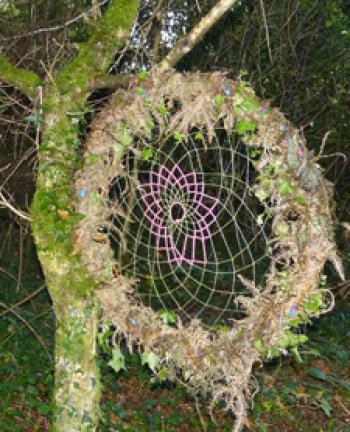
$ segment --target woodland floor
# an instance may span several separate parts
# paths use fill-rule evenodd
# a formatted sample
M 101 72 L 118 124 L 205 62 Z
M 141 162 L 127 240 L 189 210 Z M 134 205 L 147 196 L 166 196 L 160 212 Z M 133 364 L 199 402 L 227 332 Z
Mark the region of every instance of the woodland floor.
M 350 432 L 350 304 L 339 299 L 333 312 L 314 322 L 312 326 L 302 330 L 309 336 L 309 342 L 299 348 L 301 361 L 292 356 L 277 360 L 255 371 L 261 390 L 255 399 L 249 421 L 251 431 L 306 432 Z M 52 363 L 49 357 L 52 353 L 54 318 L 47 293 L 44 288 L 37 296 L 15 310 L 18 315 L 3 312 L 0 308 L 0 432 L 33 431 L 48 431 L 50 423 L 50 395 L 52 388 Z M 182 388 L 172 386 L 168 383 L 161 385 L 153 381 L 150 371 L 140 365 L 137 355 L 127 355 L 127 371 L 117 376 L 106 364 L 101 356 L 104 390 L 102 408 L 104 417 L 99 431 L 139 432 L 232 431 L 232 417 L 219 407 L 214 410 L 215 425 L 202 400 L 197 406 Z M 43 280 L 29 235 L 15 224 L 10 225 L 0 216 L 0 302 L 12 305 L 43 285 Z M 28 329 L 28 322 L 34 331 Z M 46 346 L 47 354 L 42 345 Z

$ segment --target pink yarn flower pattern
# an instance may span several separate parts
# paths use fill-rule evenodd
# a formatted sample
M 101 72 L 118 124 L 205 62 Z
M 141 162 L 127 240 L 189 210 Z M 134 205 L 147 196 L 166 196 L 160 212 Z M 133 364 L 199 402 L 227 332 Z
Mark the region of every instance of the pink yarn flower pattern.
M 156 238 L 156 250 L 166 253 L 167 261 L 179 265 L 186 263 L 192 266 L 196 263 L 201 264 L 207 264 L 208 258 L 206 247 L 206 243 L 212 236 L 211 227 L 216 221 L 216 216 L 214 212 L 219 203 L 217 199 L 205 193 L 205 183 L 199 180 L 199 176 L 194 172 L 186 173 L 176 164 L 170 170 L 164 165 L 160 166 L 159 172 L 151 171 L 149 175 L 149 181 L 140 185 L 141 197 L 145 208 L 144 214 L 150 225 L 149 230 Z

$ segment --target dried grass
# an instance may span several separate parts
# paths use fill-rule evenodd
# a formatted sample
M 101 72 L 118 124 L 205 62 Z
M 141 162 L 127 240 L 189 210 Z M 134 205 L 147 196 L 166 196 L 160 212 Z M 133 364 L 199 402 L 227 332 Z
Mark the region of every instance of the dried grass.
M 90 273 L 101 281 L 101 288 L 97 294 L 102 306 L 104 320 L 112 322 L 120 335 L 125 338 L 130 349 L 153 350 L 161 360 L 160 369 L 171 379 L 181 379 L 192 393 L 211 397 L 212 404 L 223 399 L 236 416 L 235 431 L 239 431 L 245 423 L 249 400 L 257 390 L 256 382 L 252 376 L 252 366 L 263 359 L 261 347 L 285 352 L 279 342 L 289 327 L 292 319 L 289 314 L 292 308 L 297 308 L 299 317 L 308 315 L 303 308 L 305 300 L 319 290 L 319 278 L 326 260 L 332 260 L 341 273 L 341 264 L 336 254 L 331 209 L 332 185 L 323 178 L 321 170 L 306 147 L 303 136 L 277 109 L 266 106 L 246 83 L 229 80 L 223 73 L 205 74 L 183 74 L 170 72 L 159 76 L 154 75 L 141 82 L 136 79 L 129 89 L 117 92 L 113 100 L 95 119 L 86 144 L 83 169 L 76 176 L 77 210 L 85 216 L 77 231 L 75 253 L 80 253 L 82 261 Z M 250 148 L 261 149 L 261 155 L 255 166 L 261 177 L 253 190 L 272 218 L 273 237 L 269 240 L 272 251 L 270 269 L 264 286 L 255 287 L 251 282 L 240 278 L 252 296 L 239 296 L 237 300 L 246 312 L 246 318 L 234 322 L 228 332 L 209 331 L 196 319 L 185 325 L 179 319 L 175 328 L 160 321 L 157 313 L 139 302 L 134 294 L 138 281 L 119 274 L 107 236 L 98 232 L 98 227 L 106 225 L 114 213 L 122 214 L 123 210 L 110 205 L 108 198 L 109 187 L 114 177 L 126 175 L 119 158 L 125 149 L 121 137 L 125 132 L 140 141 L 149 139 L 149 125 L 155 118 L 163 138 L 180 131 L 186 137 L 194 127 L 204 132 L 208 147 L 220 120 L 228 132 L 236 127 L 239 121 L 255 121 L 257 130 L 242 137 Z M 328 310 L 334 300 L 324 287 L 324 303 L 318 314 Z M 240 102 L 250 100 L 250 107 L 242 108 Z

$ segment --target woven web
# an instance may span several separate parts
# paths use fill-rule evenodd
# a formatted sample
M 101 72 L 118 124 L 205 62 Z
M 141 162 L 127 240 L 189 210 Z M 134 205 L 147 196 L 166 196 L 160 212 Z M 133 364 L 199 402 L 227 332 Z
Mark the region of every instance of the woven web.
M 175 311 L 184 321 L 198 317 L 207 326 L 229 324 L 229 319 L 243 317 L 235 301 L 238 294 L 248 294 L 238 276 L 243 276 L 258 285 L 264 277 L 269 264 L 268 249 L 268 230 L 266 219 L 260 216 L 262 209 L 252 190 L 256 176 L 249 149 L 235 137 L 229 137 L 224 130 L 219 130 L 210 145 L 203 144 L 202 135 L 195 131 L 186 141 L 171 139 L 161 143 L 139 145 L 139 149 L 126 155 L 123 161 L 125 175 L 116 178 L 111 185 L 110 194 L 111 201 L 117 201 L 122 210 L 121 215 L 115 215 L 114 222 L 117 234 L 111 235 L 113 246 L 120 265 L 121 273 L 139 280 L 138 295 L 143 303 L 157 310 Z

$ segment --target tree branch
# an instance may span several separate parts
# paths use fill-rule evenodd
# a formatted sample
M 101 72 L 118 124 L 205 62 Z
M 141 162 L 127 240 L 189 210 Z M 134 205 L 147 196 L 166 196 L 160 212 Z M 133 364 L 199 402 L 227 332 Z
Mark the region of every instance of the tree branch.
M 220 0 L 210 11 L 192 30 L 190 34 L 179 39 L 175 46 L 161 62 L 157 68 L 160 73 L 175 66 L 179 61 L 183 57 L 192 50 L 192 49 L 226 12 L 239 1 L 237 0 Z
M 123 88 L 127 88 L 131 81 L 135 79 L 135 77 L 131 75 L 121 74 L 116 75 L 106 74 L 100 74 L 102 75 L 97 75 L 90 79 L 88 83 L 88 88 L 92 91 L 98 89 L 105 88 L 112 89 Z
M 139 4 L 139 0 L 130 2 L 130 0 L 113 0 L 102 18 L 97 21 L 95 30 L 89 40 L 81 47 L 77 56 L 64 68 L 58 73 L 55 82 L 56 86 L 63 92 L 72 90 L 81 95 L 82 92 L 89 92 L 89 81 L 92 76 L 105 73 L 115 54 L 125 43 L 128 39 L 130 35 L 130 23 L 134 21 Z
M 29 98 L 32 99 L 36 96 L 37 88 L 38 86 L 42 85 L 42 82 L 38 75 L 30 71 L 20 68 L 18 68 L 13 65 L 0 53 L 0 79 L 13 86 L 17 88 L 24 94 Z

